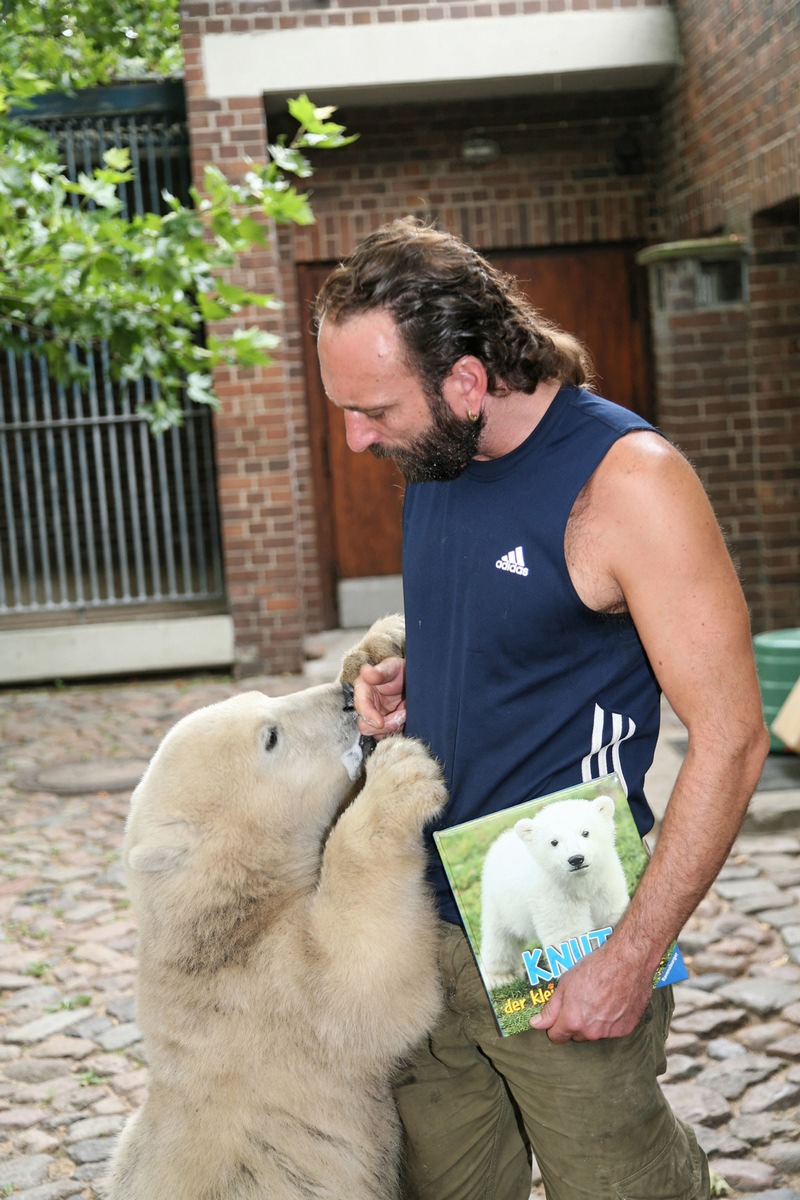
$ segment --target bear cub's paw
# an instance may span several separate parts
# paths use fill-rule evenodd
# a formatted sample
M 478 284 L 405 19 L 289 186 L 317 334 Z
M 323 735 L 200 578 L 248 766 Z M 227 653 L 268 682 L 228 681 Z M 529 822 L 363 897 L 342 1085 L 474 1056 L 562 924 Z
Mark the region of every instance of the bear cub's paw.
M 389 657 L 405 657 L 405 628 L 404 617 L 399 614 L 394 614 L 376 621 L 367 632 L 362 640 L 344 656 L 339 678 L 341 682 L 354 684 L 363 665 L 367 664 L 374 665 Z
M 512 983 L 523 976 L 516 974 L 512 971 L 486 971 L 485 973 L 485 981 L 487 986 L 491 989 L 502 987 Z
M 394 806 L 398 818 L 405 826 L 409 809 L 418 816 L 421 824 L 441 813 L 447 799 L 447 793 L 440 766 L 420 740 L 395 735 L 380 742 L 367 763 L 367 784 L 370 790 L 380 794 L 380 801 L 386 817 L 386 808 Z

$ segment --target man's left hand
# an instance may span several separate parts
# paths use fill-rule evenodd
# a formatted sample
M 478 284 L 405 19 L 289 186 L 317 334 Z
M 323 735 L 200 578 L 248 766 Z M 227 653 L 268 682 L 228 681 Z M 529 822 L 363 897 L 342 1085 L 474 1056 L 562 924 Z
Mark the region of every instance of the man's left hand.
M 569 1041 L 591 1041 L 625 1036 L 637 1026 L 650 1000 L 652 992 L 652 977 L 642 972 L 641 963 L 632 968 L 630 962 L 621 962 L 615 957 L 610 943 L 583 958 L 560 977 L 553 995 L 539 1014 L 530 1020 L 531 1028 L 545 1032 L 550 1041 L 559 1044 Z

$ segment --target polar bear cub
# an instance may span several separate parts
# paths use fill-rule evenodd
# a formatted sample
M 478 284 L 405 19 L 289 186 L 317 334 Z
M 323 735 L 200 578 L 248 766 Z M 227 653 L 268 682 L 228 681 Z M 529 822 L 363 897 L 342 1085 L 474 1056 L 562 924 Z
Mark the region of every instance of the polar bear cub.
M 361 745 L 350 692 L 338 682 L 273 699 L 254 691 L 191 713 L 168 732 L 133 796 L 123 852 L 138 929 L 137 1013 L 148 1058 L 150 1091 L 124 1131 L 110 1169 L 108 1200 L 396 1200 L 401 1130 L 390 1090 L 395 1066 L 433 1025 L 440 1003 L 437 957 L 438 924 L 425 881 L 422 827 L 442 809 L 446 795 L 439 768 L 420 742 L 399 736 L 382 741 L 369 759 L 362 787 Z M 386 654 L 385 628 L 380 641 L 364 641 L 348 665 L 356 673 L 361 662 Z
M 528 944 L 557 947 L 569 938 L 615 925 L 630 901 L 625 876 L 615 846 L 614 799 L 604 795 L 592 800 L 564 799 L 545 806 L 533 818 L 523 818 L 496 839 L 487 852 L 482 874 L 481 957 L 488 986 L 494 988 L 524 976 L 521 952 Z

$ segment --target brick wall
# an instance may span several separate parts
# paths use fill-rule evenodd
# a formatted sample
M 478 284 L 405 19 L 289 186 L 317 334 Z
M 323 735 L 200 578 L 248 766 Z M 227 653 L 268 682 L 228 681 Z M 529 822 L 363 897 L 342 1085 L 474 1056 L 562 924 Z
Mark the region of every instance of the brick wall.
M 222 409 L 215 420 L 217 470 L 228 604 L 234 621 L 238 673 L 297 671 L 302 664 L 306 619 L 301 564 L 309 549 L 303 546 L 302 496 L 311 486 L 306 450 L 296 428 L 306 418 L 295 410 L 299 399 L 290 382 L 292 366 L 285 343 L 271 367 L 247 370 L 223 369 L 214 378 Z M 231 11 L 234 5 L 188 5 L 183 15 L 187 97 L 195 184 L 202 189 L 202 174 L 207 163 L 217 164 L 231 181 L 241 178 L 250 160 L 265 161 L 266 119 L 260 96 L 213 100 L 205 97 L 200 52 L 200 36 L 210 7 L 215 12 Z M 270 292 L 283 301 L 284 274 L 280 269 L 274 228 L 267 228 L 268 244 L 244 256 L 231 276 L 249 290 Z M 283 317 L 258 310 L 242 314 L 243 323 L 259 325 L 284 336 Z M 223 324 L 213 331 L 229 332 Z
M 800 476 L 797 465 L 800 425 L 796 397 L 800 379 L 800 263 L 798 229 L 764 220 L 754 223 L 751 252 L 744 262 L 747 293 L 742 303 L 708 308 L 699 307 L 696 286 L 697 260 L 691 256 L 651 267 L 652 317 L 660 427 L 683 449 L 701 475 L 732 548 L 749 601 L 754 631 L 796 626 L 800 612 Z
M 797 126 L 800 119 L 798 64 L 800 57 L 800 0 L 676 0 L 684 64 L 667 93 L 665 112 L 664 214 L 672 237 L 691 237 L 721 229 L 748 228 L 752 214 L 799 195 Z
M 670 283 L 677 309 L 655 315 L 660 423 L 696 461 L 740 561 L 757 629 L 798 622 L 796 461 L 797 315 L 797 218 L 776 207 L 798 194 L 796 138 L 800 101 L 792 55 L 797 53 L 800 0 L 676 0 L 686 65 L 663 95 L 599 93 L 591 97 L 537 96 L 495 101 L 342 109 L 338 115 L 361 139 L 341 152 L 314 155 L 313 203 L 318 223 L 306 230 L 274 230 L 269 247 L 243 264 L 244 283 L 274 290 L 286 306 L 273 325 L 283 340 L 272 369 L 222 374 L 217 382 L 224 408 L 217 418 L 218 461 L 229 594 L 242 670 L 294 670 L 300 659 L 303 633 L 322 624 L 301 330 L 306 319 L 297 302 L 297 263 L 336 261 L 382 221 L 410 212 L 433 219 L 485 250 L 639 239 L 646 243 L 737 229 L 750 239 L 749 300 L 737 309 L 702 313 L 685 308 L 687 279 L 678 270 Z M 505 0 L 418 4 L 353 0 L 206 0 L 182 5 L 194 166 L 198 183 L 205 163 L 214 160 L 233 178 L 248 158 L 263 159 L 266 136 L 260 97 L 208 100 L 204 90 L 199 38 L 205 32 L 241 32 L 315 26 L 449 19 L 630 6 L 626 0 Z M 498 141 L 502 154 L 488 167 L 466 167 L 457 150 L 466 129 L 477 129 Z M 284 117 L 270 113 L 270 137 L 282 128 Z M 625 154 L 635 137 L 640 155 Z
M 750 346 L 750 317 L 746 304 L 698 311 L 696 292 L 697 259 L 688 258 L 660 263 L 651 268 L 651 317 L 656 356 L 656 374 L 660 427 L 685 453 L 703 480 L 734 554 L 743 580 L 755 596 L 760 579 L 763 539 L 760 508 L 755 479 L 756 448 L 753 439 L 755 418 Z M 753 619 L 759 621 L 763 613 L 753 611 Z
M 590 100 L 531 98 L 465 104 L 398 106 L 385 110 L 342 110 L 339 116 L 362 137 L 340 155 L 317 156 L 313 192 L 317 224 L 294 235 L 294 254 L 299 261 L 326 260 L 345 253 L 378 224 L 399 214 L 413 212 L 436 220 L 480 248 L 579 243 L 650 237 L 658 230 L 652 210 L 651 154 L 656 135 L 654 99 L 607 96 Z M 471 166 L 460 158 L 460 144 L 465 133 L 476 130 L 497 142 L 501 157 L 484 167 Z M 617 145 L 626 134 L 638 138 L 643 152 L 633 174 L 622 174 Z
M 777 214 L 755 218 L 753 230 L 753 249 L 750 276 L 751 370 L 756 419 L 754 441 L 757 459 L 754 465 L 755 487 L 759 503 L 763 546 L 761 562 L 760 592 L 763 599 L 763 616 L 759 629 L 794 627 L 800 624 L 800 408 L 797 398 L 800 393 L 800 229 Z
M 521 15 L 570 11 L 609 10 L 636 7 L 669 7 L 669 0 L 450 0 L 419 0 L 415 3 L 407 0 L 190 0 L 181 4 L 183 27 L 210 33 L 270 31 L 303 27 L 321 27 L 384 23 Z
M 796 0 L 722 0 L 710 6 L 703 0 L 679 0 L 677 6 L 685 66 L 666 92 L 660 216 L 666 240 L 704 237 L 724 231 L 742 234 L 751 249 L 747 261 L 748 293 L 742 306 L 722 311 L 698 312 L 690 288 L 693 265 L 689 260 L 669 271 L 671 291 L 666 310 L 655 314 L 654 333 L 658 373 L 658 402 L 663 427 L 686 449 L 703 477 L 739 563 L 756 631 L 800 625 L 800 425 L 796 400 L 800 362 L 800 176 L 796 135 L 800 117 L 800 3 Z

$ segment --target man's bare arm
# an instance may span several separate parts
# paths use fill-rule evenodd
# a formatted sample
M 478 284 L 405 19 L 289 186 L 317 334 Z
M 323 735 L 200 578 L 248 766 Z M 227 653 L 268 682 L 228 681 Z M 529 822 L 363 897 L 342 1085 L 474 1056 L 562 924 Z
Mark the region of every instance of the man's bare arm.
M 672 792 L 653 857 L 623 919 L 606 945 L 580 962 L 563 977 L 542 1019 L 533 1022 L 555 1041 L 625 1035 L 635 1027 L 649 999 L 653 974 L 663 953 L 715 879 L 736 836 L 759 777 L 768 747 L 745 602 L 719 528 L 698 478 L 679 453 L 656 435 L 638 434 L 617 442 L 595 475 L 581 540 L 590 552 L 605 600 L 627 606 L 665 695 L 689 732 L 689 747 Z

